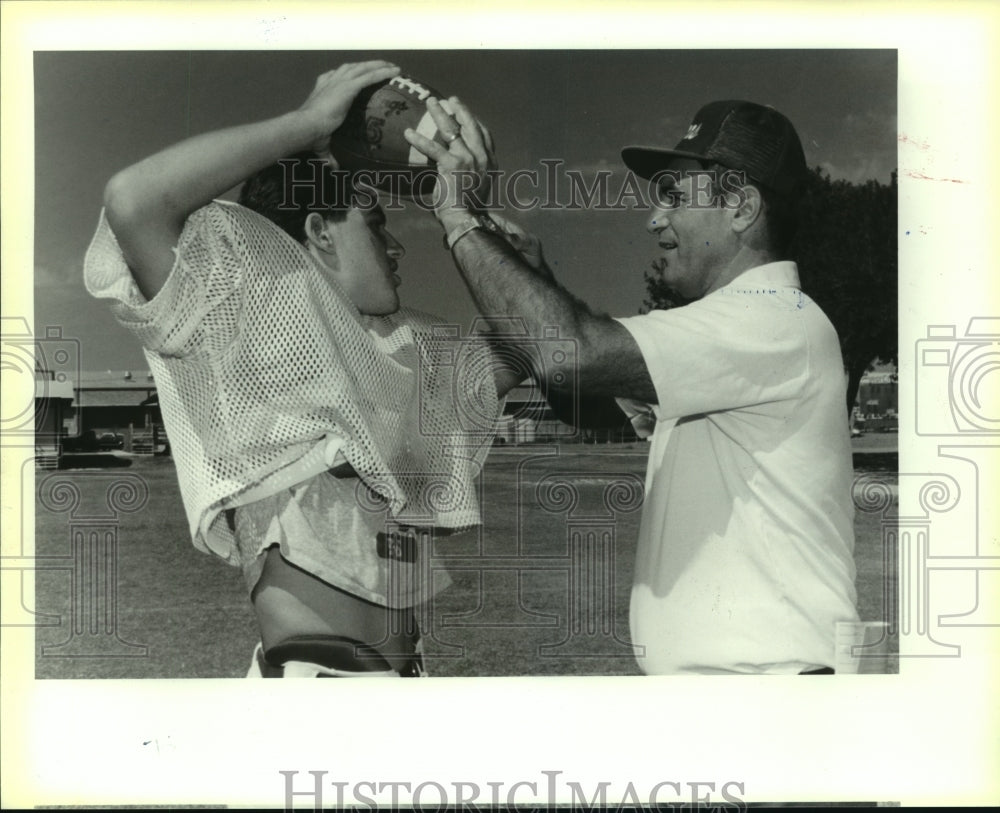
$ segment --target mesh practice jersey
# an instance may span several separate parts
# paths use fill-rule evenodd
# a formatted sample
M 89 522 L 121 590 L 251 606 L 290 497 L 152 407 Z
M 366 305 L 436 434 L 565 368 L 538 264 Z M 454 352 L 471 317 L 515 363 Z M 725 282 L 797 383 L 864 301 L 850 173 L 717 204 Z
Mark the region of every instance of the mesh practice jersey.
M 237 564 L 232 534 L 220 511 L 267 497 L 317 474 L 342 459 L 349 462 L 368 486 L 387 501 L 391 514 L 402 522 L 455 528 L 478 524 L 481 518 L 474 480 L 490 447 L 500 409 L 486 343 L 410 309 L 385 317 L 364 317 L 305 248 L 263 216 L 241 206 L 216 201 L 190 215 L 177 245 L 174 267 L 161 290 L 148 302 L 137 288 L 103 212 L 85 260 L 84 282 L 91 295 L 111 300 L 114 316 L 140 339 L 155 380 L 194 545 Z

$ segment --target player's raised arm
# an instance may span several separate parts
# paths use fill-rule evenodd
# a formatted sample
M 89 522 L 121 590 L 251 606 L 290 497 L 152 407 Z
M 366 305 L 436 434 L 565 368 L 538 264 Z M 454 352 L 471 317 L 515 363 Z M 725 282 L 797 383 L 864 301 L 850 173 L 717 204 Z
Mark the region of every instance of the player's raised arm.
M 494 163 L 492 140 L 488 131 L 457 98 L 448 100 L 455 114 L 452 118 L 438 103 L 427 103 L 439 130 L 446 134 L 447 148 L 411 130 L 405 135 L 410 144 L 437 163 L 443 193 L 436 194 L 436 215 L 444 229 L 448 245 L 477 306 L 487 319 L 492 315 L 520 317 L 533 337 L 541 338 L 553 327 L 557 327 L 561 337 L 573 340 L 577 351 L 573 376 L 552 365 L 533 372 L 550 394 L 560 397 L 572 381 L 595 397 L 619 396 L 654 403 L 658 398 L 637 342 L 623 325 L 607 316 L 596 314 L 546 273 L 534 269 L 508 239 L 483 227 L 474 210 L 466 203 L 469 172 L 485 176 Z
M 311 94 L 297 110 L 275 118 L 221 130 L 187 139 L 118 172 L 107 184 L 104 194 L 105 214 L 141 292 L 148 298 L 155 296 L 169 275 L 174 259 L 173 252 L 187 217 L 255 172 L 289 154 L 309 149 L 326 156 L 328 136 L 342 124 L 351 103 L 362 88 L 396 75 L 399 69 L 386 61 L 346 64 L 319 77 Z

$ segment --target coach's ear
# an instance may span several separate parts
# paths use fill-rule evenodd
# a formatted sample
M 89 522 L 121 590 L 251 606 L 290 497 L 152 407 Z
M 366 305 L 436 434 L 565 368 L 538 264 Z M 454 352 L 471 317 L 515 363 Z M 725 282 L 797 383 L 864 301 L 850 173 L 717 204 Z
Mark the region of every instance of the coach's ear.
M 333 237 L 330 232 L 329 225 L 325 218 L 319 212 L 311 212 L 307 217 L 304 225 L 305 235 L 307 243 L 322 252 L 330 254 L 334 253 Z
M 733 230 L 739 233 L 745 232 L 758 221 L 762 214 L 764 207 L 763 199 L 758 188 L 750 183 L 740 189 L 738 193 L 732 192 L 728 193 L 726 203 L 732 213 L 731 221 Z

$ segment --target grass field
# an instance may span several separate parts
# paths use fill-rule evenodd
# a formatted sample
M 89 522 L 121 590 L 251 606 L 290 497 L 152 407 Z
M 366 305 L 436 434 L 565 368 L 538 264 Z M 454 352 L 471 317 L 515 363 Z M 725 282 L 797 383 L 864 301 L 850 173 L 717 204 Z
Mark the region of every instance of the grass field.
M 638 674 L 629 646 L 627 612 L 641 488 L 645 467 L 645 444 L 494 449 L 484 472 L 485 514 L 482 533 L 472 541 L 438 543 L 430 563 L 435 573 L 447 569 L 454 583 L 431 604 L 423 625 L 431 673 L 438 676 Z M 40 678 L 196 678 L 243 677 L 258 635 L 239 571 L 192 548 L 171 459 L 116 456 L 119 467 L 36 473 L 36 676 Z M 856 523 L 859 608 L 863 620 L 883 620 L 885 596 L 895 594 L 895 572 L 885 573 L 881 513 L 858 512 Z M 895 488 L 895 436 L 866 436 L 855 440 L 857 475 L 875 478 Z

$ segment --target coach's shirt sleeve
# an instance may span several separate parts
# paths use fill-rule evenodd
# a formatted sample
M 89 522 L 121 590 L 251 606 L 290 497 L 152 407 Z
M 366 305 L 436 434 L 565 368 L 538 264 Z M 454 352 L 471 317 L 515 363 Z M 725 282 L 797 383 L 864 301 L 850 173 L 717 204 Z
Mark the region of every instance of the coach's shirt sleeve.
M 661 421 L 730 410 L 749 409 L 766 405 L 768 412 L 780 411 L 780 405 L 800 392 L 808 367 L 807 349 L 802 337 L 804 329 L 796 313 L 801 298 L 797 290 L 786 288 L 731 287 L 723 288 L 690 305 L 619 320 L 634 337 L 646 363 L 657 394 L 656 417 Z
M 84 263 L 84 283 L 89 293 L 98 298 L 111 300 L 113 314 L 120 323 L 136 335 L 145 349 L 166 357 L 197 357 L 225 346 L 231 339 L 236 326 L 235 312 L 244 263 L 244 249 L 238 222 L 231 216 L 232 204 L 214 202 L 189 215 L 175 250 L 174 264 L 164 285 L 152 299 L 147 300 L 137 287 L 103 211 Z

